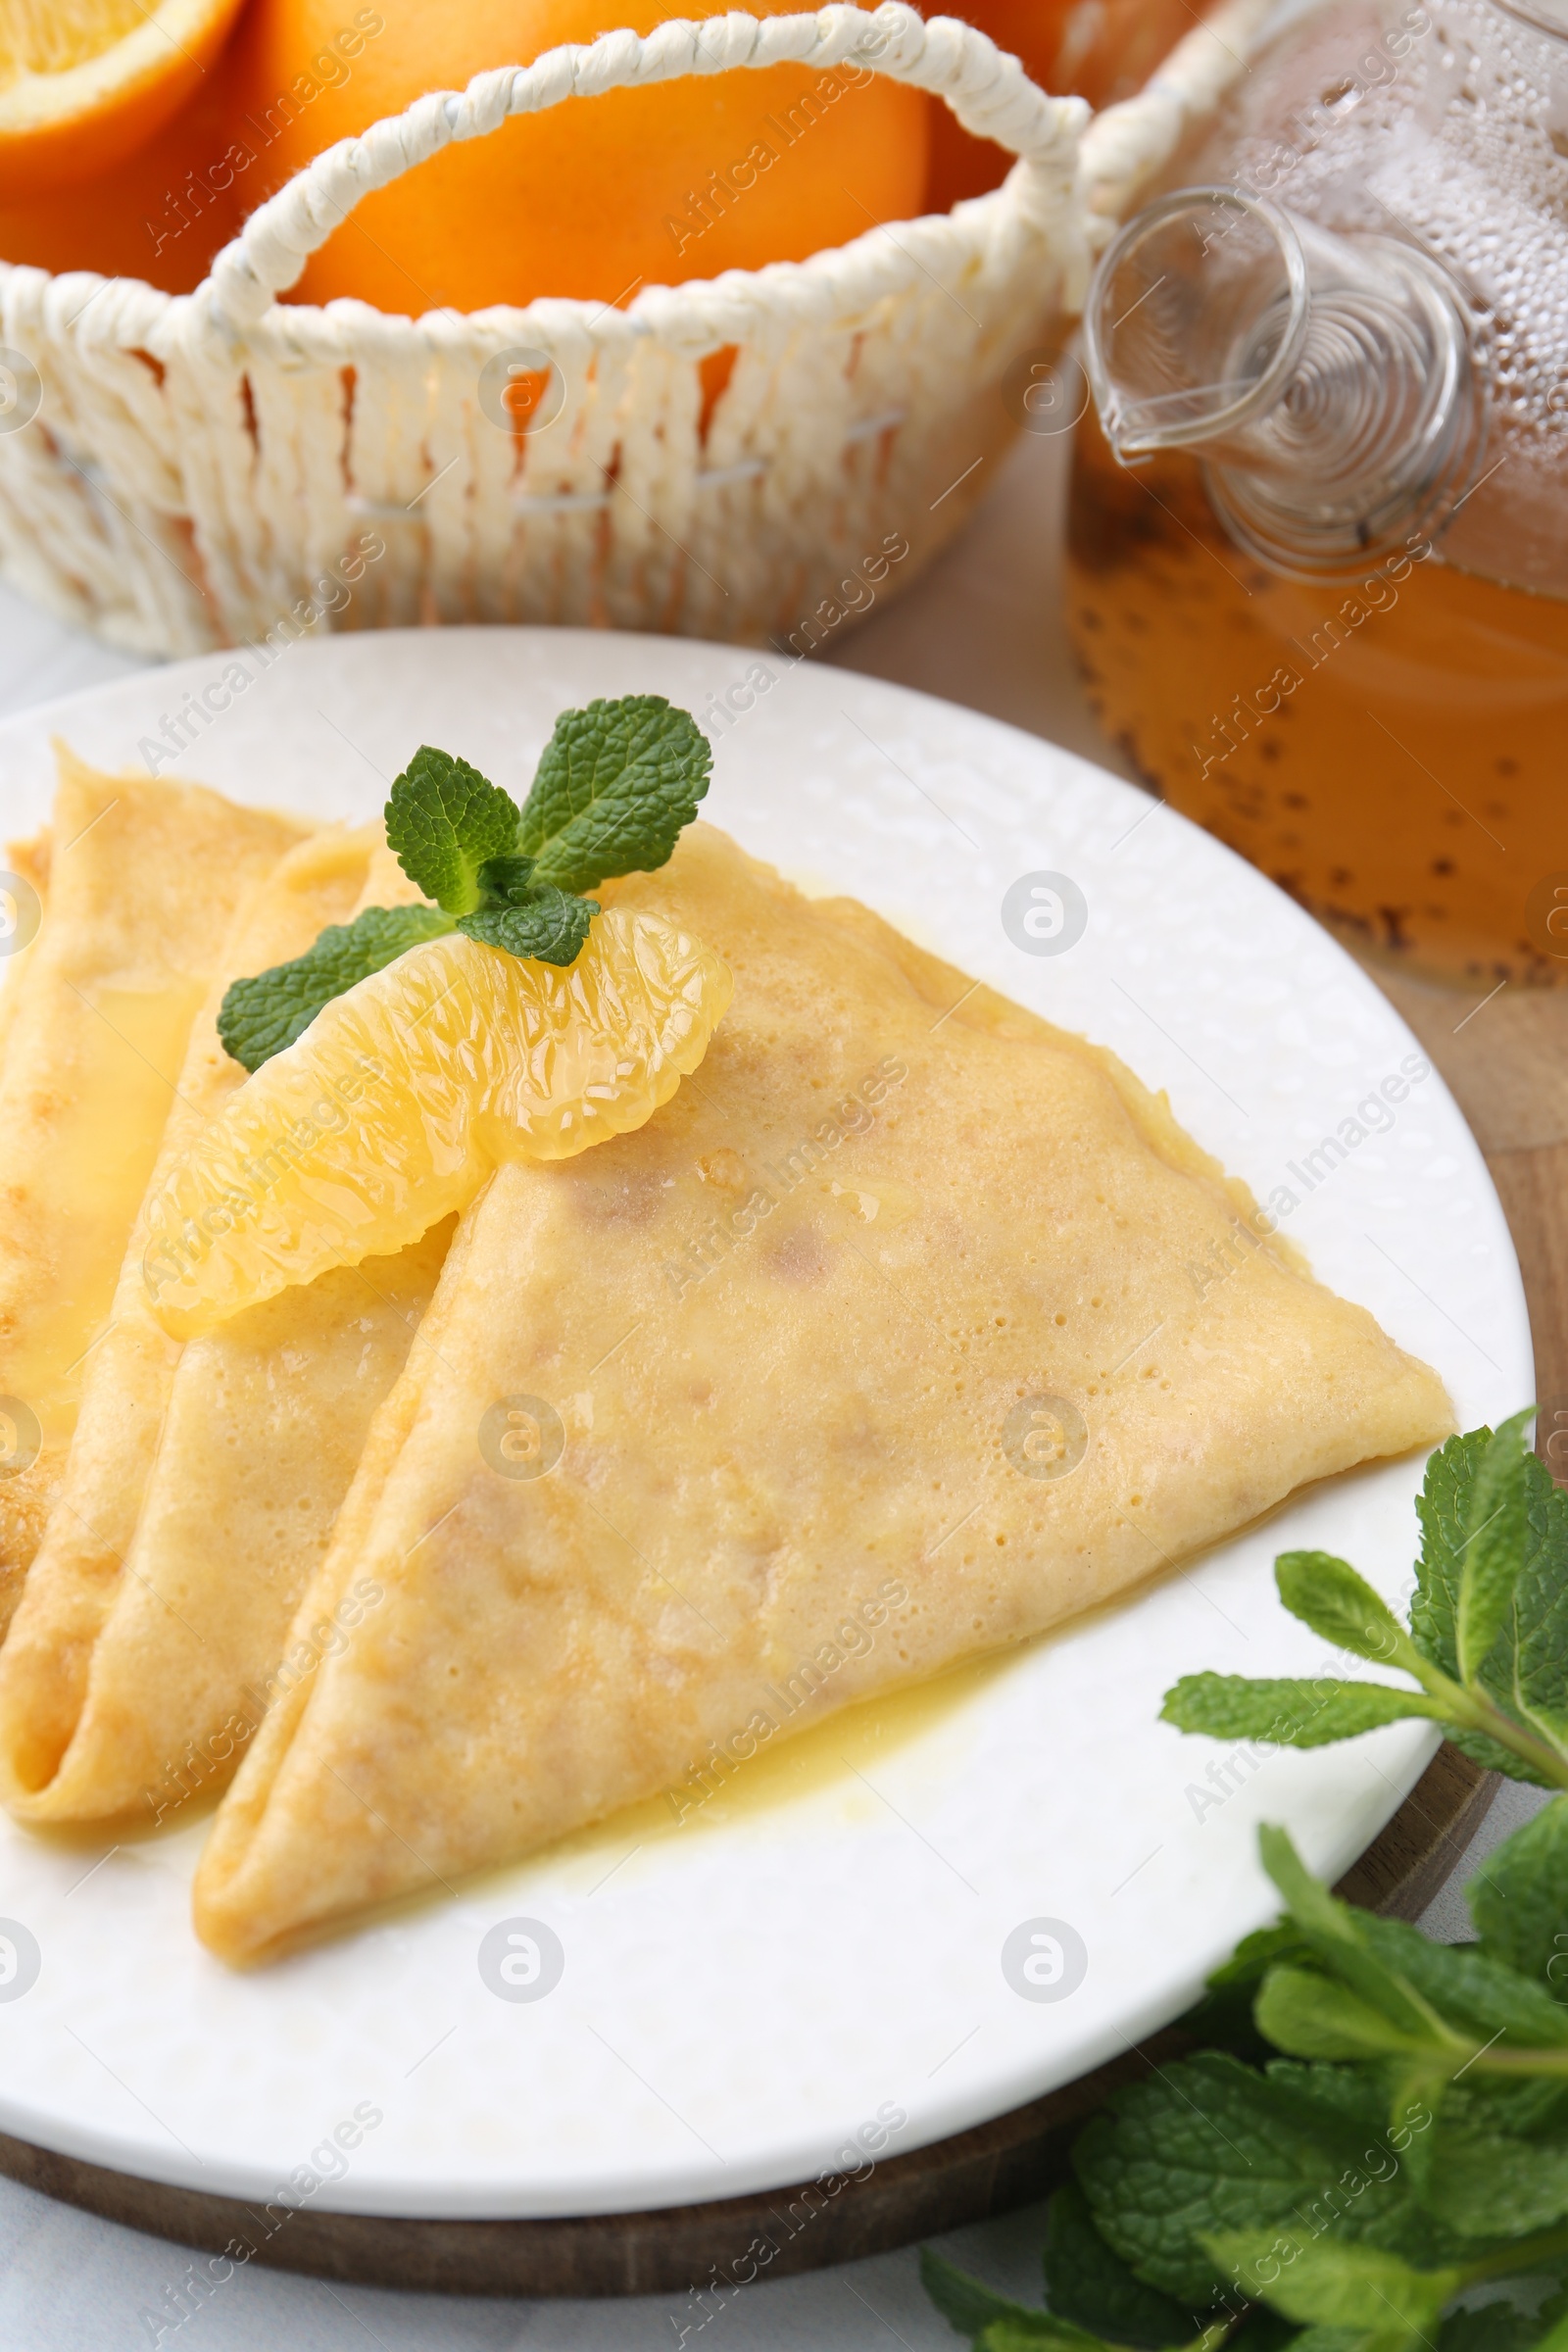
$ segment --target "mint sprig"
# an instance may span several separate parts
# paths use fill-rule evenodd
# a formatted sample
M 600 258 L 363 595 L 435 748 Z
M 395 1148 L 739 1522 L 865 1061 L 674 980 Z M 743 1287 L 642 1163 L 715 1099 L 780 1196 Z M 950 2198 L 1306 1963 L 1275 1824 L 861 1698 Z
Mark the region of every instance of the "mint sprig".
M 1430 1461 L 1418 1509 L 1423 1538 L 1408 1631 L 1348 1564 L 1323 1553 L 1286 1553 L 1275 1562 L 1280 1598 L 1294 1615 L 1346 1651 L 1406 1673 L 1416 1690 L 1375 1682 L 1271 1681 L 1208 1674 L 1183 1677 L 1165 1696 L 1162 1718 L 1191 1733 L 1308 1747 L 1360 1733 L 1404 1715 L 1439 1720 L 1453 1742 L 1484 1765 L 1552 1788 L 1568 1788 L 1568 1499 L 1524 1443 L 1528 1409 L 1501 1425 L 1450 1440 Z
M 418 904 L 366 909 L 348 925 L 328 925 L 302 957 L 231 983 L 222 1000 L 217 1026 L 225 1052 L 251 1073 L 301 1036 L 325 1003 L 391 963 L 414 947 L 450 931 L 452 924 L 439 908 Z
M 1051 2201 L 1045 2256 L 1047 2309 L 1011 2303 L 928 2250 L 921 2271 L 935 2306 L 983 2352 L 1049 2344 L 1065 2352 L 1568 2352 L 1568 1792 L 1559 1795 L 1486 1859 L 1467 1890 L 1480 1942 L 1449 1946 L 1338 1898 L 1307 1870 L 1283 1829 L 1260 1831 L 1261 1859 L 1286 1907 L 1283 1919 L 1246 1938 L 1182 2028 L 1210 2041 L 1117 2091 L 1076 2139 L 1071 2180 Z M 1412 1713 L 1437 1718 L 1472 1755 L 1520 1779 L 1568 1789 L 1568 1499 L 1524 1446 L 1526 1416 L 1450 1441 L 1431 1458 L 1419 1509 L 1423 1543 L 1408 1629 L 1348 1564 L 1318 1552 L 1282 1555 L 1276 1577 L 1285 1605 L 1340 1649 L 1404 1673 L 1414 1688 L 1351 1681 L 1188 1676 L 1166 1696 L 1165 1717 L 1191 1732 L 1312 1748 Z
M 455 932 L 517 957 L 568 967 L 581 952 L 600 903 L 583 894 L 603 879 L 662 867 L 709 789 L 711 749 L 691 715 L 659 696 L 637 696 L 561 713 L 522 808 L 466 761 L 435 747 L 421 746 L 393 785 L 385 811 L 387 841 L 403 869 L 432 904 L 366 909 L 349 926 L 329 926 L 303 957 L 232 984 L 223 1001 L 218 1029 L 225 1050 L 251 1072 L 300 1036 L 326 1004 L 420 943 Z

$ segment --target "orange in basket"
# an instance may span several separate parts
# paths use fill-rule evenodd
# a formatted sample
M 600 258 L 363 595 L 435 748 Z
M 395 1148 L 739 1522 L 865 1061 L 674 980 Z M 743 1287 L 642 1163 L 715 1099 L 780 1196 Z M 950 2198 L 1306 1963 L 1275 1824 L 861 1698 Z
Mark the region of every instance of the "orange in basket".
M 100 174 L 145 144 L 200 88 L 231 26 L 241 0 L 12 0 L 0 13 L 0 198 L 17 198 Z
M 686 78 L 573 100 L 444 152 L 367 201 L 309 263 L 290 299 L 316 303 L 351 294 L 392 313 L 477 309 L 548 295 L 625 303 L 641 287 L 806 257 L 921 209 L 929 116 L 923 94 L 851 64 L 827 72 L 789 65 L 759 72 Z M 618 24 L 646 34 L 670 13 L 667 0 L 386 0 L 352 12 L 342 0 L 253 0 L 231 53 L 231 136 L 257 152 L 244 183 L 247 212 L 325 147 L 397 112 L 427 90 L 462 89 L 482 69 L 530 62 L 561 43 L 587 42 Z M 758 14 L 789 13 L 779 0 L 759 0 Z

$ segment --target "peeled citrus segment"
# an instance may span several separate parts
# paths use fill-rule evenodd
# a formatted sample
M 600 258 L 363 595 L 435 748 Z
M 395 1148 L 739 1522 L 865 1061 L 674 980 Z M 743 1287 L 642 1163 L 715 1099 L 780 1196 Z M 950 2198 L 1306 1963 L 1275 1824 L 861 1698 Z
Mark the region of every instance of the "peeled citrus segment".
M 98 175 L 149 141 L 195 93 L 226 38 L 242 0 L 0 0 L 0 196 L 17 196 Z
M 330 1268 L 401 1250 L 451 1211 L 464 1208 L 502 1160 L 561 1160 L 642 1125 L 700 1062 L 734 991 L 728 967 L 699 942 L 659 917 L 612 909 L 596 917 L 579 957 L 566 969 L 514 957 L 457 935 L 420 946 L 326 1005 L 300 1039 L 254 1073 L 177 1165 L 149 1208 L 144 1276 L 156 1314 L 175 1338 L 191 1338 L 246 1307 Z

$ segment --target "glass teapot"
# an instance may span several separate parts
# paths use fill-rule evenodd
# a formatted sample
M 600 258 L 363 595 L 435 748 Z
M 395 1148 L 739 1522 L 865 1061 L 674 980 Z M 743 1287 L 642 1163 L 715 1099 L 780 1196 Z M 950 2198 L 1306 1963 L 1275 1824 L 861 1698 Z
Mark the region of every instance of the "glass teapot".
M 1080 429 L 1069 524 L 1069 606 L 1075 644 L 1099 713 L 1149 784 L 1270 874 L 1348 941 L 1428 973 L 1482 985 L 1568 982 L 1568 0 L 1336 0 L 1289 10 L 1101 260 L 1084 318 L 1093 408 Z

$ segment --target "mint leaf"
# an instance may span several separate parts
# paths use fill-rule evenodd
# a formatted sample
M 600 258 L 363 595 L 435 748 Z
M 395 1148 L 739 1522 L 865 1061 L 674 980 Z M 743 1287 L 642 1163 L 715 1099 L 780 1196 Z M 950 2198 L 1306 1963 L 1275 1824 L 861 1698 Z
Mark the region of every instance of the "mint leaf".
M 1504 1711 L 1522 1718 L 1560 1752 L 1568 1748 L 1568 1497 L 1535 1455 L 1524 1458 L 1529 1526 L 1525 1560 L 1513 1592 L 1511 1617 L 1483 1673 L 1483 1682 Z M 1511 1771 L 1522 1778 L 1517 1760 Z
M 515 850 L 536 859 L 535 879 L 573 892 L 587 891 L 606 878 L 639 870 L 655 870 L 668 860 L 678 835 L 707 793 L 711 761 L 710 746 L 688 712 L 656 695 L 594 702 L 583 710 L 564 712 L 544 753 L 516 831 Z
M 1541 2318 L 1523 2312 L 1510 2302 L 1496 2301 L 1476 2310 L 1455 2311 L 1445 2320 L 1437 2337 L 1438 2352 L 1532 2352 L 1542 2334 Z
M 1047 2296 L 1053 2313 L 1097 2335 L 1143 2352 L 1158 2352 L 1187 2343 L 1196 2329 L 1181 2304 L 1138 2279 L 1123 2259 L 1110 2248 L 1097 2229 L 1085 2194 L 1075 2181 L 1056 2190 L 1050 2201 L 1044 2263 Z
M 1418 1691 L 1406 1691 L 1379 1684 L 1348 1682 L 1324 1685 L 1296 1678 L 1267 1680 L 1205 1673 L 1182 1677 L 1165 1695 L 1160 1718 L 1183 1730 L 1232 1741 L 1249 1738 L 1306 1749 L 1328 1744 L 1406 1717 L 1442 1717 L 1441 1704 Z
M 1410 1647 L 1409 1638 L 1381 1597 L 1348 1562 L 1320 1551 L 1292 1551 L 1276 1557 L 1276 1583 L 1285 1608 L 1324 1638 L 1354 1655 L 1376 1662 L 1398 1664 L 1400 1649 Z
M 458 919 L 456 928 L 466 936 L 522 958 L 532 958 L 564 967 L 573 963 L 588 935 L 592 919 L 600 910 L 598 902 L 572 896 L 549 884 L 530 889 L 525 898 L 514 904 L 491 903 Z
M 1452 1679 L 1459 1680 L 1455 1628 L 1468 1512 L 1477 1467 L 1493 1436 L 1486 1427 L 1450 1439 L 1430 1457 L 1416 1509 L 1423 1537 L 1416 1570 L 1417 1586 L 1410 1612 L 1411 1635 L 1427 1660 Z
M 1520 1468 L 1527 1501 L 1523 1558 L 1500 1632 L 1479 1674 L 1480 1686 L 1503 1712 L 1561 1748 L 1568 1729 L 1568 1500 L 1536 1457 L 1525 1453 Z M 1479 1472 L 1494 1437 L 1485 1428 L 1448 1441 L 1430 1460 L 1418 1506 L 1423 1538 L 1410 1629 L 1425 1658 L 1453 1679 L 1459 1676 L 1457 1618 L 1471 1527 L 1481 1526 L 1487 1514 L 1474 1508 Z M 1475 1762 L 1539 1786 L 1561 1786 L 1550 1774 L 1475 1729 L 1451 1725 L 1447 1736 Z
M 1363 2328 L 1398 2340 L 1425 2334 L 1462 2279 L 1455 2266 L 1425 2273 L 1383 2249 L 1348 2243 L 1298 2230 L 1217 2233 L 1206 2241 L 1207 2249 L 1250 2300 L 1261 2299 L 1298 2323 Z
M 1348 2111 L 1310 2089 L 1314 2069 L 1281 2068 L 1278 2082 L 1224 2053 L 1206 2052 L 1163 2066 L 1155 2077 L 1118 2091 L 1079 2137 L 1072 2160 L 1101 2233 L 1141 2278 L 1199 2312 L 1214 2302 L 1227 2285 L 1200 2240 L 1219 2231 L 1266 2227 L 1287 2217 L 1360 2242 L 1376 2242 L 1421 2265 L 1449 2256 L 1450 2235 L 1417 2207 L 1404 2165 L 1367 2156 L 1387 2130 L 1387 2106 L 1378 2083 L 1354 2082 L 1360 2112 Z
M 348 925 L 328 925 L 304 956 L 256 975 L 235 980 L 223 996 L 217 1024 L 224 1051 L 252 1073 L 301 1036 L 324 1004 L 418 945 L 452 931 L 452 920 L 433 906 L 412 906 L 365 909 Z
M 1273 1965 L 1309 1958 L 1312 1949 L 1289 1921 L 1257 1931 L 1244 1939 L 1230 1960 L 1210 1974 L 1203 1994 L 1179 2022 L 1183 2031 L 1196 2040 L 1225 2048 L 1254 2063 L 1260 2063 L 1272 2053 L 1261 2041 L 1254 2020 L 1254 2002 L 1263 1979 Z
M 429 746 L 421 746 L 393 785 L 385 812 L 387 841 L 403 869 L 422 892 L 453 915 L 466 914 L 480 903 L 479 870 L 487 860 L 509 855 L 515 847 L 518 813 L 510 796 L 462 760 Z
M 477 876 L 482 898 L 518 904 L 527 897 L 531 888 L 535 861 L 530 858 L 510 854 L 489 858 L 480 867 Z
M 1432 2035 L 1414 2035 L 1394 2024 L 1383 2011 L 1319 1972 L 1283 1965 L 1270 1971 L 1258 1993 L 1254 2013 L 1258 2031 L 1277 2047 L 1296 2057 L 1335 2061 L 1379 2059 L 1430 2048 L 1445 2054 L 1447 2044 Z
M 1503 1422 L 1479 1458 L 1467 1504 L 1465 1539 L 1455 1619 L 1455 1646 L 1461 1678 L 1469 1683 L 1479 1675 L 1501 1631 L 1532 1545 L 1524 1429 L 1534 1415 L 1531 1407 Z
M 1561 2133 L 1527 2138 L 1479 2127 L 1450 2100 L 1439 2116 L 1437 2144 L 1425 2200 L 1430 2210 L 1457 2232 L 1470 2237 L 1506 2238 L 1546 2228 L 1568 2214 L 1568 2145 Z
M 1568 2004 L 1568 1795 L 1556 1799 L 1513 1834 L 1466 1886 L 1466 1898 L 1485 1955 L 1544 1985 L 1557 2002 Z
M 1020 2310 L 1019 2314 L 994 2321 L 976 2340 L 978 2352 L 1035 2352 L 1040 2345 L 1056 2346 L 1059 2352 L 1113 2352 L 1098 2338 L 1064 2326 L 1049 2313 Z
M 922 2247 L 919 2260 L 922 2284 L 934 2306 L 958 2333 L 977 2341 L 993 2323 L 1007 2322 L 1030 2326 L 1043 2321 L 1047 2315 L 998 2295 L 929 2247 Z
M 1371 1947 L 1366 1928 L 1382 1924 L 1339 1901 L 1306 1870 L 1285 1831 L 1265 1825 L 1259 1830 L 1259 1850 L 1265 1868 L 1284 1897 L 1292 1918 L 1322 1962 L 1367 2003 L 1388 2018 L 1403 2036 L 1417 2043 L 1434 2040 L 1441 2046 L 1445 2036 L 1441 2019 L 1396 1968 L 1388 1966 Z
M 1278 1963 L 1296 1960 L 1310 1949 L 1297 1928 L 1290 1921 L 1282 1921 L 1251 1933 L 1238 1945 L 1231 1958 L 1213 1971 L 1205 1982 L 1208 1991 L 1236 1989 L 1255 1990 L 1270 1968 Z
M 1407 1924 L 1363 1912 L 1338 1900 L 1305 1870 L 1284 1831 L 1263 1827 L 1258 1837 L 1265 1867 L 1287 1900 L 1293 1919 L 1325 1966 L 1413 2040 L 1484 2041 L 1506 2032 L 1518 2046 L 1568 2046 L 1568 2015 L 1544 1988 L 1471 1947 L 1434 1944 Z

